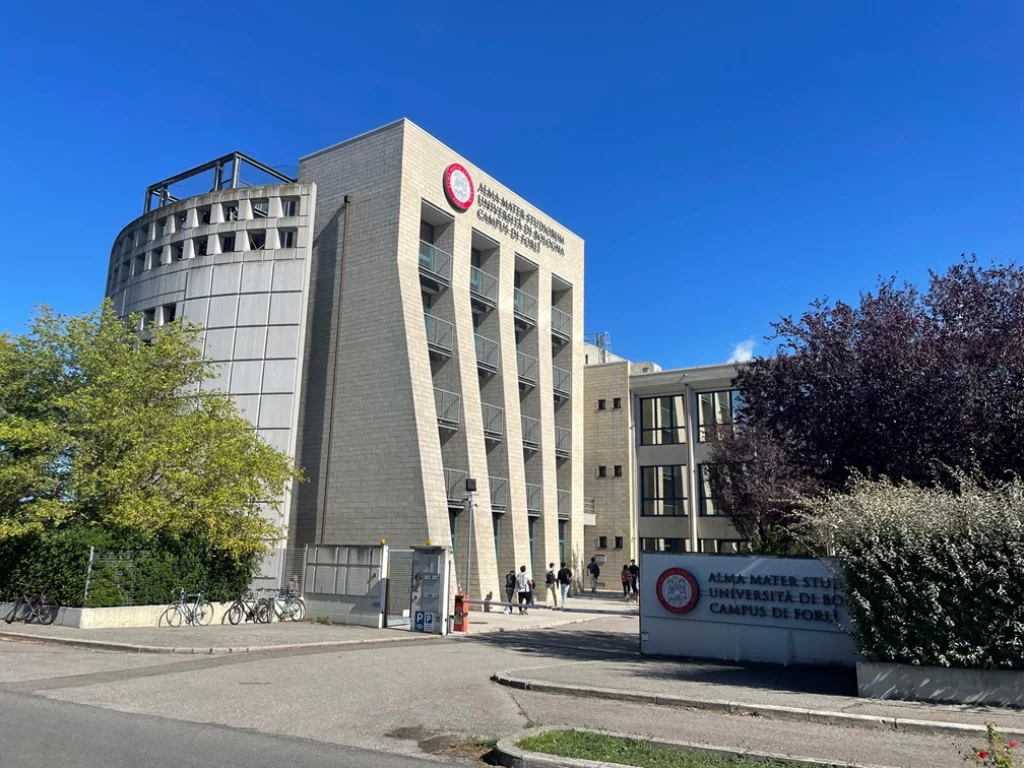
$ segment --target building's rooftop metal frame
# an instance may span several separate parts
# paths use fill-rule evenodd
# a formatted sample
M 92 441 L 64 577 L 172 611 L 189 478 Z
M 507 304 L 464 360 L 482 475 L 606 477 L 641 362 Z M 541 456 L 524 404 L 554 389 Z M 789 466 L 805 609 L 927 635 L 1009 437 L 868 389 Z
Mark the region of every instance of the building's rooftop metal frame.
M 175 202 L 180 199 L 170 194 L 170 187 L 181 182 L 210 171 L 214 171 L 212 191 L 249 186 L 241 177 L 241 168 L 245 165 L 279 180 L 283 183 L 295 183 L 296 179 L 288 176 L 240 152 L 236 151 L 160 181 L 147 187 L 143 212 L 147 213 L 152 209 L 154 197 L 158 202 L 157 208 Z M 230 175 L 225 179 L 225 171 L 230 165 Z

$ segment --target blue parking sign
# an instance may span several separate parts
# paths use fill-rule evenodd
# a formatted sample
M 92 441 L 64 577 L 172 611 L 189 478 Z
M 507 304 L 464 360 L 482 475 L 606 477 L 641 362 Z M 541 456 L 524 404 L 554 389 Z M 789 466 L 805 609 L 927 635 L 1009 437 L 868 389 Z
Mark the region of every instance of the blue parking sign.
M 420 611 L 416 611 L 414 619 L 414 629 L 417 631 L 424 631 L 424 612 Z

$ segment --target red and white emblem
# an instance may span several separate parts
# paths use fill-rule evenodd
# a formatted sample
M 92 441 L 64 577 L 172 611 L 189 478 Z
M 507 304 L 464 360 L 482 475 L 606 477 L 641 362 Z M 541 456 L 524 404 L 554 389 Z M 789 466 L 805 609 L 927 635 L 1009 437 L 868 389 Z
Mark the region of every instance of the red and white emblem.
M 459 210 L 467 210 L 475 200 L 475 188 L 472 180 L 466 168 L 456 162 L 447 167 L 444 173 L 444 186 L 446 194 L 451 204 Z
M 659 601 L 665 609 L 673 613 L 680 614 L 688 613 L 696 607 L 699 597 L 699 587 L 695 577 L 687 570 L 680 568 L 670 568 L 663 572 L 658 579 L 656 585 L 656 594 Z

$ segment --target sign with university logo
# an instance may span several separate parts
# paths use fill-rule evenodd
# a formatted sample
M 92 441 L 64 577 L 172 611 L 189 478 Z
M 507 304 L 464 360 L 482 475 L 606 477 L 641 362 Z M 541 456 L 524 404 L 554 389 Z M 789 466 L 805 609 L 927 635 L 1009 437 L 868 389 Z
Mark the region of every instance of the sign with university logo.
M 783 663 L 850 664 L 855 662 L 842 583 L 833 564 L 810 558 L 689 554 L 643 553 L 641 564 L 641 646 L 644 653 Z

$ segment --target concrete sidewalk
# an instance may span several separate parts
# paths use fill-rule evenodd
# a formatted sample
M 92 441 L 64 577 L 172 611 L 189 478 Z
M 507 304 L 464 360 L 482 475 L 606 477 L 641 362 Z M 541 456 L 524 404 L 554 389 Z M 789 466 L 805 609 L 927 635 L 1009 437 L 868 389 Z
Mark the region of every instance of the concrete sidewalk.
M 636 660 L 588 661 L 513 669 L 496 673 L 493 678 L 499 684 L 538 692 L 726 712 L 758 714 L 776 718 L 858 726 L 879 727 L 918 732 L 970 736 L 983 734 L 986 722 L 995 722 L 1002 733 L 1018 738 L 1024 737 L 1024 711 L 986 707 L 937 705 L 857 698 L 854 671 L 795 668 L 640 658 Z
M 150 653 L 199 654 L 242 653 L 403 641 L 429 640 L 436 636 L 392 630 L 339 625 L 321 625 L 304 622 L 284 622 L 267 624 L 213 625 L 206 627 L 141 627 L 90 629 L 52 626 L 24 625 L 0 631 L 0 638 L 36 641 L 103 650 Z
M 489 611 L 478 603 L 471 604 L 468 620 L 468 635 L 476 635 L 497 632 L 515 632 L 560 627 L 615 616 L 638 616 L 637 607 L 634 603 L 601 595 L 595 596 L 570 597 L 566 609 L 550 608 L 542 603 L 529 608 L 526 615 L 520 615 L 517 608 L 510 614 L 504 613 L 501 605 L 492 604 Z

